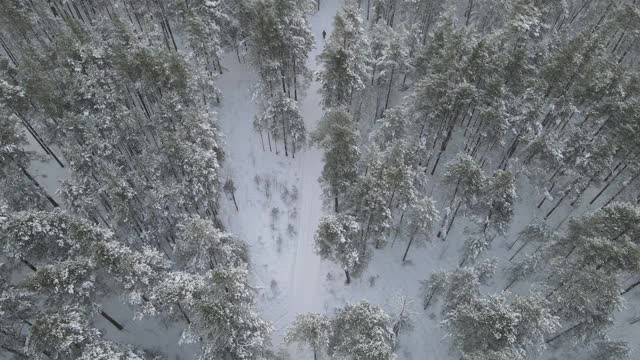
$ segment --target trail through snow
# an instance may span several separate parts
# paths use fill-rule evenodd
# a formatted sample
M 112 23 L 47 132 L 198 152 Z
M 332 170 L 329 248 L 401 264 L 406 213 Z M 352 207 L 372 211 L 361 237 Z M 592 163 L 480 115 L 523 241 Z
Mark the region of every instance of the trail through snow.
M 283 345 L 283 338 L 287 328 L 298 314 L 309 312 L 332 314 L 335 308 L 364 299 L 383 308 L 393 316 L 393 304 L 398 296 L 405 296 L 410 300 L 409 309 L 415 322 L 414 330 L 400 333 L 396 353 L 399 359 L 424 359 L 431 360 L 454 359 L 435 303 L 424 311 L 418 295 L 420 282 L 434 270 L 449 270 L 458 267 L 461 244 L 467 236 L 465 232 L 468 223 L 463 213 L 445 242 L 433 239 L 427 244 L 413 246 L 406 264 L 400 261 L 406 245 L 404 236 L 400 235 L 394 245 L 375 251 L 367 270 L 349 285 L 345 285 L 342 270 L 335 264 L 321 260 L 314 250 L 314 233 L 320 217 L 331 210 L 323 207 L 322 190 L 318 182 L 322 168 L 322 151 L 314 146 L 309 146 L 297 153 L 295 159 L 283 156 L 282 144 L 269 143 L 265 133 L 263 139 L 254 129 L 252 123 L 257 110 L 252 98 L 258 80 L 252 66 L 244 61 L 239 63 L 235 53 L 230 51 L 223 60 L 224 74 L 219 76 L 217 83 L 223 94 L 221 105 L 212 108 L 218 113 L 220 128 L 225 137 L 226 159 L 222 176 L 235 180 L 238 213 L 230 198 L 222 199 L 221 219 L 230 232 L 247 242 L 250 248 L 252 285 L 256 288 L 259 308 L 262 317 L 272 322 L 275 330 L 271 338 L 275 349 L 285 349 L 296 359 L 310 359 L 311 355 L 307 349 L 287 349 Z M 132 312 L 117 299 L 105 299 L 105 309 L 125 324 L 125 331 L 119 331 L 99 320 L 96 325 L 111 338 L 131 342 L 163 353 L 170 359 L 192 359 L 197 349 L 193 346 L 179 345 L 181 326 L 152 320 L 132 321 Z M 333 18 L 344 0 L 321 0 L 321 10 L 310 17 L 316 45 L 309 56 L 308 67 L 314 72 L 319 69 L 316 59 L 324 44 L 321 33 L 331 34 Z M 495 241 L 485 257 L 509 258 L 505 243 L 542 211 L 531 208 L 525 200 L 539 194 L 525 191 L 519 195 L 515 218 L 507 235 Z M 629 324 L 629 319 L 639 317 L 640 305 L 631 301 L 625 310 L 615 315 L 618 325 L 610 333 L 613 339 L 627 339 L 632 347 L 631 358 L 639 358 L 640 349 L 637 340 L 638 327 Z M 31 164 L 30 170 L 43 187 L 58 201 L 56 191 L 68 174 L 68 168 L 61 168 L 52 161 L 38 162 Z M 299 105 L 308 131 L 313 131 L 323 115 L 317 81 L 312 81 Z M 503 273 L 483 290 L 487 293 L 499 292 L 506 282 Z M 448 202 L 448 193 L 439 191 L 433 194 L 441 210 Z M 509 290 L 527 294 L 532 284 L 520 281 Z M 29 149 L 44 154 L 31 138 Z M 437 188 L 439 179 L 430 179 L 431 185 Z M 509 266 L 509 262 L 502 262 L 501 267 Z M 404 96 L 399 92 L 391 98 Z M 557 223 L 563 222 L 559 213 Z
M 314 250 L 314 231 L 323 212 L 322 190 L 318 181 L 322 168 L 322 151 L 315 146 L 308 145 L 296 154 L 296 158 L 285 157 L 280 144 L 271 143 L 271 150 L 265 133 L 262 138 L 253 128 L 252 122 L 258 110 L 251 98 L 258 79 L 250 64 L 239 63 L 235 53 L 228 53 L 224 60 L 225 73 L 219 76 L 217 83 L 224 95 L 221 105 L 215 109 L 218 113 L 221 129 L 225 137 L 227 157 L 225 164 L 226 175 L 235 181 L 237 189 L 236 198 L 240 210 L 236 213 L 235 206 L 228 200 L 224 202 L 224 222 L 232 233 L 247 241 L 251 250 L 252 275 L 259 293 L 259 304 L 263 317 L 273 322 L 276 330 L 273 336 L 273 342 L 276 347 L 280 345 L 286 329 L 297 314 L 308 312 L 326 312 L 323 285 L 326 274 L 323 269 L 333 264 L 323 263 Z M 322 31 L 331 32 L 333 18 L 342 0 L 326 0 L 321 2 L 321 9 L 310 17 L 315 43 L 307 64 L 313 73 L 319 68 L 316 59 L 323 46 Z M 308 133 L 315 129 L 323 114 L 318 93 L 319 84 L 312 80 L 299 104 Z
M 300 198 L 302 206 L 300 230 L 292 271 L 292 287 L 290 295 L 291 310 L 295 314 L 321 310 L 321 283 L 322 279 L 321 268 L 321 260 L 314 250 L 314 233 L 323 211 L 322 190 L 318 181 L 322 168 L 322 151 L 315 146 L 311 146 L 304 152 L 301 163 L 301 170 L 302 176 Z M 338 1 L 322 1 L 322 9 L 311 18 L 311 23 L 316 45 L 310 54 L 308 66 L 314 72 L 320 68 L 316 60 L 323 47 L 322 31 L 332 32 L 332 20 L 338 8 Z M 323 115 L 320 99 L 318 95 L 319 83 L 313 80 L 307 92 L 308 96 L 303 99 L 300 106 L 308 131 L 313 131 Z

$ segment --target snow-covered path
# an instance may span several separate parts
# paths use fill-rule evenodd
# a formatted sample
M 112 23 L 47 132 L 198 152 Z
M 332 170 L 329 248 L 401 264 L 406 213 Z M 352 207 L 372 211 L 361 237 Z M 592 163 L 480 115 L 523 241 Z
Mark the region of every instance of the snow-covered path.
M 218 79 L 217 83 L 223 94 L 222 105 L 216 108 L 226 143 L 225 175 L 233 179 L 237 188 L 236 197 L 240 211 L 236 213 L 233 203 L 223 199 L 223 221 L 230 231 L 247 242 L 251 250 L 252 275 L 258 292 L 259 306 L 263 317 L 274 323 L 273 343 L 277 347 L 281 344 L 284 331 L 297 314 L 313 311 L 325 312 L 326 292 L 323 287 L 327 267 L 334 266 L 321 260 L 314 251 L 314 233 L 319 219 L 323 213 L 322 190 L 318 182 L 322 168 L 322 151 L 311 144 L 296 154 L 296 158 L 285 157 L 282 151 L 276 154 L 276 148 L 283 145 L 272 143 L 271 152 L 266 134 L 262 140 L 252 124 L 257 108 L 251 98 L 257 78 L 250 64 L 238 63 L 235 53 L 229 53 L 225 58 L 223 64 L 226 70 Z M 323 0 L 320 11 L 312 15 L 310 19 L 316 44 L 309 57 L 308 66 L 314 73 L 318 68 L 316 58 L 323 48 L 322 31 L 331 32 L 333 18 L 338 8 L 343 2 L 339 0 Z M 316 80 L 312 81 L 299 105 L 308 131 L 314 131 L 323 114 Z
M 274 349 L 284 348 L 283 338 L 287 328 L 299 313 L 314 312 L 330 314 L 336 309 L 346 303 L 365 299 L 388 310 L 392 310 L 391 303 L 400 293 L 415 298 L 419 283 L 435 264 L 444 244 L 437 244 L 437 249 L 416 248 L 410 256 L 420 261 L 414 266 L 403 266 L 399 260 L 403 250 L 403 245 L 381 250 L 362 277 L 354 279 L 351 285 L 345 286 L 342 272 L 336 264 L 321 260 L 314 250 L 314 233 L 320 217 L 331 210 L 323 207 L 322 190 L 318 182 L 322 169 L 322 151 L 314 146 L 308 146 L 293 159 L 275 151 L 275 143 L 270 152 L 266 134 L 264 138 L 264 149 L 259 135 L 251 126 L 257 107 L 250 99 L 257 77 L 249 64 L 240 64 L 232 52 L 224 60 L 225 72 L 217 82 L 224 95 L 221 106 L 217 108 L 221 129 L 226 139 L 225 175 L 233 178 L 237 188 L 236 198 L 240 209 L 237 214 L 231 200 L 223 200 L 223 221 L 230 231 L 246 241 L 250 247 L 253 280 L 258 292 L 258 304 L 262 317 L 273 322 L 275 330 L 272 337 Z M 415 332 L 402 335 L 400 359 L 422 358 L 419 354 L 430 354 L 439 358 L 446 358 L 447 348 L 438 349 L 444 335 L 434 319 L 418 317 Z M 316 45 L 309 57 L 308 66 L 313 72 L 319 69 L 316 58 L 323 48 L 322 31 L 331 32 L 334 14 L 343 3 L 343 0 L 322 0 L 320 11 L 310 18 Z M 317 82 L 312 81 L 299 105 L 308 131 L 314 131 L 323 114 Z M 308 351 L 295 352 L 294 358 L 308 358 Z M 413 303 L 416 310 L 421 306 Z
M 300 229 L 294 261 L 292 275 L 292 286 L 290 296 L 291 311 L 295 314 L 314 311 L 319 313 L 322 305 L 321 298 L 322 294 L 321 287 L 322 281 L 321 260 L 314 250 L 314 233 L 323 210 L 322 195 L 322 190 L 318 181 L 322 168 L 322 151 L 313 145 L 303 155 L 300 168 L 302 176 L 300 188 L 300 198 L 302 207 Z M 339 1 L 338 0 L 323 1 L 320 11 L 311 18 L 311 23 L 316 45 L 310 54 L 308 65 L 313 72 L 319 69 L 316 59 L 324 44 L 322 37 L 323 30 L 330 34 L 332 30 L 332 20 L 337 10 Z M 305 120 L 305 124 L 308 130 L 313 130 L 322 117 L 323 113 L 318 95 L 319 85 L 318 81 L 312 81 L 307 93 L 309 96 L 305 97 L 301 103 L 300 108 Z

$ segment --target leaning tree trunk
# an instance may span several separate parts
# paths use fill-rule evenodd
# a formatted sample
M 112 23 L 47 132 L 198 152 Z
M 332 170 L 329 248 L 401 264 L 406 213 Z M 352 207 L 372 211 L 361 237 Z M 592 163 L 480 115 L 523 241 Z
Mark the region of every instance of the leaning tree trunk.
M 239 211 L 239 209 L 236 201 L 235 192 L 232 192 L 232 197 L 236 210 Z
M 404 263 L 406 260 L 406 258 L 413 241 L 414 241 L 415 235 L 417 233 L 417 229 L 415 229 L 412 234 L 410 238 L 407 246 L 404 253 L 402 260 Z
M 383 109 L 383 113 L 388 108 L 389 100 L 393 82 L 395 67 L 395 65 L 392 65 L 392 67 L 390 75 L 389 84 L 386 96 L 385 104 Z
M 23 173 L 33 184 L 52 205 L 54 207 L 58 209 L 59 205 L 46 191 L 38 182 L 24 167 L 20 166 L 19 167 Z

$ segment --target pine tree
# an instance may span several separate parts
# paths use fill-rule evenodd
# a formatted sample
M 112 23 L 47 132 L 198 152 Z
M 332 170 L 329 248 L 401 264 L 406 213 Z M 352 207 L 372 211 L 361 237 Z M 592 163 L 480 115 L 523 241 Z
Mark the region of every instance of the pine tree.
M 359 275 L 365 268 L 368 260 L 366 250 L 361 244 L 361 240 L 357 236 L 359 225 L 352 216 L 344 214 L 330 215 L 322 217 L 318 226 L 315 237 L 316 250 L 322 258 L 328 259 L 336 262 L 341 266 L 345 273 L 347 285 L 351 280 L 351 275 Z
M 30 173 L 28 169 L 31 161 L 37 158 L 34 154 L 27 151 L 24 148 L 27 143 L 25 136 L 18 127 L 17 119 L 6 111 L 3 105 L 0 109 L 1 114 L 0 119 L 0 142 L 2 145 L 0 148 L 0 178 L 1 188 L 0 197 L 5 201 L 5 205 L 14 211 L 26 210 L 25 206 L 44 209 L 50 206 L 58 207 L 58 203 L 52 198 Z
M 272 330 L 270 325 L 259 317 L 254 308 L 255 301 L 248 283 L 248 272 L 246 266 L 239 268 L 222 269 L 212 272 L 207 278 L 209 283 L 203 298 L 195 304 L 194 310 L 198 315 L 199 320 L 192 323 L 191 327 L 197 335 L 202 334 L 207 340 L 203 347 L 203 357 L 208 358 L 225 358 L 237 360 L 244 360 L 253 359 L 261 355 L 268 345 L 269 335 Z M 223 333 L 228 335 L 224 337 L 219 337 Z
M 436 298 L 442 296 L 447 287 L 448 275 L 446 272 L 439 271 L 437 272 L 433 272 L 429 278 L 421 282 L 421 296 L 423 300 L 423 308 L 426 310 L 431 303 L 435 295 Z
M 322 102 L 325 108 L 349 107 L 352 101 L 353 93 L 363 89 L 366 85 L 370 70 L 370 46 L 362 25 L 362 21 L 357 8 L 351 5 L 346 5 L 336 16 L 334 20 L 334 31 L 330 34 L 325 47 L 319 57 L 324 66 L 318 75 L 321 86 Z
M 274 134 L 280 132 L 282 135 L 285 154 L 287 157 L 289 147 L 292 152 L 292 156 L 295 157 L 295 152 L 301 148 L 305 143 L 306 139 L 306 131 L 303 119 L 295 101 L 286 97 L 284 93 L 279 92 L 269 100 L 269 105 L 264 115 L 268 122 L 267 127 L 271 129 Z
M 362 302 L 352 305 L 347 305 L 338 311 L 332 322 L 333 333 L 330 341 L 329 356 L 337 356 L 348 359 L 369 360 L 390 360 L 396 358 L 393 353 L 394 335 L 389 327 L 390 319 L 381 309 L 366 302 Z
M 314 360 L 319 359 L 319 354 L 323 354 L 327 351 L 332 330 L 330 321 L 326 316 L 315 313 L 298 315 L 289 329 L 285 338 L 288 343 L 296 342 L 307 345 L 312 349 L 314 356 Z
M 594 343 L 589 349 L 586 355 L 580 358 L 586 360 L 624 360 L 629 359 L 629 348 L 627 344 L 623 342 L 617 341 L 603 340 Z
M 498 170 L 493 177 L 486 180 L 481 192 L 478 203 L 474 210 L 479 211 L 482 218 L 482 229 L 478 233 L 472 234 L 468 237 L 464 244 L 462 264 L 468 261 L 475 261 L 482 253 L 488 249 L 493 239 L 499 234 L 504 233 L 513 215 L 513 204 L 515 196 L 515 192 L 514 179 L 510 172 Z M 491 236 L 488 232 L 489 229 L 495 229 L 497 233 Z
M 621 291 L 617 276 L 622 273 L 632 273 L 637 274 L 640 268 L 640 249 L 634 240 L 637 229 L 638 208 L 632 205 L 615 203 L 600 210 L 571 221 L 567 234 L 559 239 L 554 249 L 557 255 L 552 261 L 552 274 L 546 284 L 550 290 L 546 297 L 551 303 L 557 314 L 571 325 L 546 341 L 551 342 L 561 337 L 587 341 L 604 332 L 612 322 L 612 315 L 622 304 Z
M 30 334 L 26 342 L 26 352 L 32 359 L 46 359 L 51 357 L 85 359 L 115 358 L 131 360 L 140 360 L 142 357 L 126 347 L 99 340 L 100 332 L 96 329 L 90 328 L 88 316 L 81 308 L 70 307 L 62 307 L 58 313 L 36 318 L 32 324 Z M 110 351 L 112 357 L 106 357 Z M 90 357 L 95 354 L 98 357 Z
M 534 297 L 526 298 L 516 297 L 510 304 L 505 296 L 505 294 L 491 296 L 476 298 L 470 302 L 461 304 L 451 310 L 447 315 L 445 323 L 453 335 L 453 342 L 463 355 L 473 359 L 479 354 L 507 353 L 514 354 L 518 359 L 532 358 L 544 348 L 544 336 L 558 327 L 557 319 L 547 309 L 544 299 Z
M 393 324 L 392 328 L 396 342 L 401 331 L 408 331 L 414 329 L 414 321 L 413 316 L 414 316 L 411 304 L 413 301 L 404 296 L 399 295 L 399 296 L 394 297 L 393 301 L 391 305 L 393 310 Z
M 391 94 L 391 90 L 395 82 L 396 76 L 405 75 L 411 68 L 409 56 L 409 51 L 407 43 L 408 34 L 401 28 L 391 31 L 386 38 L 386 45 L 383 49 L 379 62 L 381 69 L 380 76 L 386 76 L 385 82 L 387 86 L 383 108 L 381 113 L 385 111 L 388 107 Z
M 453 188 L 452 200 L 458 200 L 457 195 L 467 204 L 471 204 L 482 192 L 485 186 L 486 178 L 478 164 L 469 156 L 465 154 L 460 154 L 447 165 L 443 180 L 448 185 Z
M 314 133 L 312 137 L 313 142 L 317 143 L 325 150 L 324 159 L 324 166 L 320 180 L 324 187 L 325 195 L 329 198 L 333 198 L 334 202 L 334 212 L 339 213 L 339 198 L 345 196 L 351 185 L 355 183 L 357 179 L 357 165 L 360 156 L 360 152 L 357 145 L 358 137 L 348 113 L 342 110 L 332 110 L 325 115 L 317 130 Z
M 442 236 L 445 237 L 450 230 L 454 222 L 459 209 L 464 204 L 466 208 L 470 208 L 478 199 L 486 185 L 486 178 L 480 166 L 468 155 L 461 153 L 447 165 L 443 178 L 443 182 L 451 188 L 453 188 L 453 193 L 451 199 L 450 207 L 456 203 L 454 212 L 448 225 L 445 223 L 444 233 L 439 233 L 438 237 Z
M 179 230 L 177 236 L 174 250 L 176 263 L 188 270 L 197 272 L 232 267 L 240 266 L 248 262 L 248 252 L 245 244 L 241 241 L 235 238 L 230 234 L 218 229 L 212 221 L 204 219 L 192 218 L 184 221 L 178 226 Z
M 232 179 L 228 179 L 223 185 L 223 189 L 227 194 L 231 195 L 233 201 L 237 212 L 238 211 L 239 211 L 235 196 L 236 188 L 234 183 Z
M 408 220 L 407 219 L 410 235 L 409 240 L 402 260 L 405 261 L 412 243 L 417 235 L 420 238 L 424 237 L 426 242 L 430 240 L 432 225 L 438 221 L 438 212 L 435 208 L 433 200 L 429 198 L 424 198 L 419 200 L 409 208 L 407 216 Z
M 434 297 L 443 297 L 443 301 L 442 314 L 446 314 L 460 306 L 470 304 L 480 296 L 480 284 L 486 284 L 492 277 L 496 268 L 496 260 L 489 259 L 472 267 L 462 267 L 450 272 L 434 272 L 430 278 L 423 282 L 422 295 L 425 300 L 425 308 L 430 304 Z

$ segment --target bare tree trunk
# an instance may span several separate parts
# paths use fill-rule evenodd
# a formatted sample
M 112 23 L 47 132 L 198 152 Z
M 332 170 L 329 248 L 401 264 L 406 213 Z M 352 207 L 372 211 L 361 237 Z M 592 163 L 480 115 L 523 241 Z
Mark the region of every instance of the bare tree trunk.
M 105 312 L 101 310 L 100 313 L 100 315 L 108 321 L 115 327 L 119 330 L 121 331 L 125 328 L 122 325 L 109 315 Z
M 559 206 L 568 195 L 569 193 L 569 191 L 567 191 L 561 198 L 557 203 L 545 216 L 545 220 L 549 218 L 549 217 Z
M 288 151 L 286 135 L 286 127 L 284 117 L 282 119 L 283 138 L 284 147 L 285 151 L 285 156 L 288 156 Z
M 34 185 L 37 189 L 41 191 L 41 192 L 54 207 L 59 207 L 59 205 L 46 191 L 38 182 L 35 178 L 33 178 L 25 168 L 21 166 L 19 166 L 19 167 L 23 173 Z
M 406 258 L 409 250 L 415 237 L 415 235 L 417 231 L 417 230 L 418 229 L 414 230 L 411 236 L 407 246 L 404 253 L 402 260 L 404 263 L 406 260 Z
M 509 283 L 503 290 L 504 291 L 508 290 L 517 280 L 518 279 L 514 277 Z
M 399 234 L 402 224 L 405 213 L 405 211 L 403 210 L 400 218 L 398 226 L 395 233 L 393 242 L 392 242 L 391 246 L 392 248 L 395 243 Z
M 639 285 L 640 285 L 640 279 L 629 286 L 622 292 L 621 291 L 621 295 L 623 295 L 627 293 Z
M 432 291 L 427 301 L 428 302 L 425 302 L 423 309 L 426 310 L 433 298 L 435 294 L 435 293 L 436 292 Z
M 190 319 L 181 305 L 179 301 L 175 303 L 177 304 L 177 306 L 179 309 L 181 313 L 185 319 L 187 323 L 187 324 L 191 324 L 191 320 Z
M 465 22 L 465 26 L 468 27 L 469 25 L 470 20 L 473 8 L 473 0 L 469 0 L 467 9 L 465 13 L 466 20 Z
M 293 68 L 294 72 L 293 76 L 294 88 L 294 100 L 296 101 L 298 100 L 297 93 L 297 77 L 296 64 L 295 57 L 293 57 Z M 319 0 L 318 1 L 318 6 L 319 4 Z
M 450 221 L 449 225 L 446 229 L 446 231 L 444 235 L 443 236 L 443 241 L 445 241 L 447 236 L 451 229 L 453 225 L 456 218 L 456 216 L 461 205 L 462 201 L 459 201 L 458 205 L 457 205 L 452 217 L 451 221 Z
M 239 209 L 236 201 L 235 192 L 232 192 L 232 197 L 236 210 L 239 211 Z
M 529 242 L 530 241 L 527 241 L 523 243 L 509 259 L 509 261 L 512 261 L 518 254 Z
M 392 65 L 392 67 L 390 75 L 389 84 L 386 96 L 385 105 L 384 104 L 383 114 L 388 107 L 389 100 L 394 77 L 395 65 Z
M 346 278 L 346 284 L 350 284 L 351 282 L 350 274 L 348 270 L 344 270 Z
M 370 0 L 367 0 L 367 11 L 366 20 L 369 20 L 370 16 Z
M 548 344 L 554 341 L 563 335 L 571 331 L 582 324 L 582 322 L 577 324 L 576 324 L 569 328 L 559 333 L 551 338 L 547 340 L 544 341 Z

